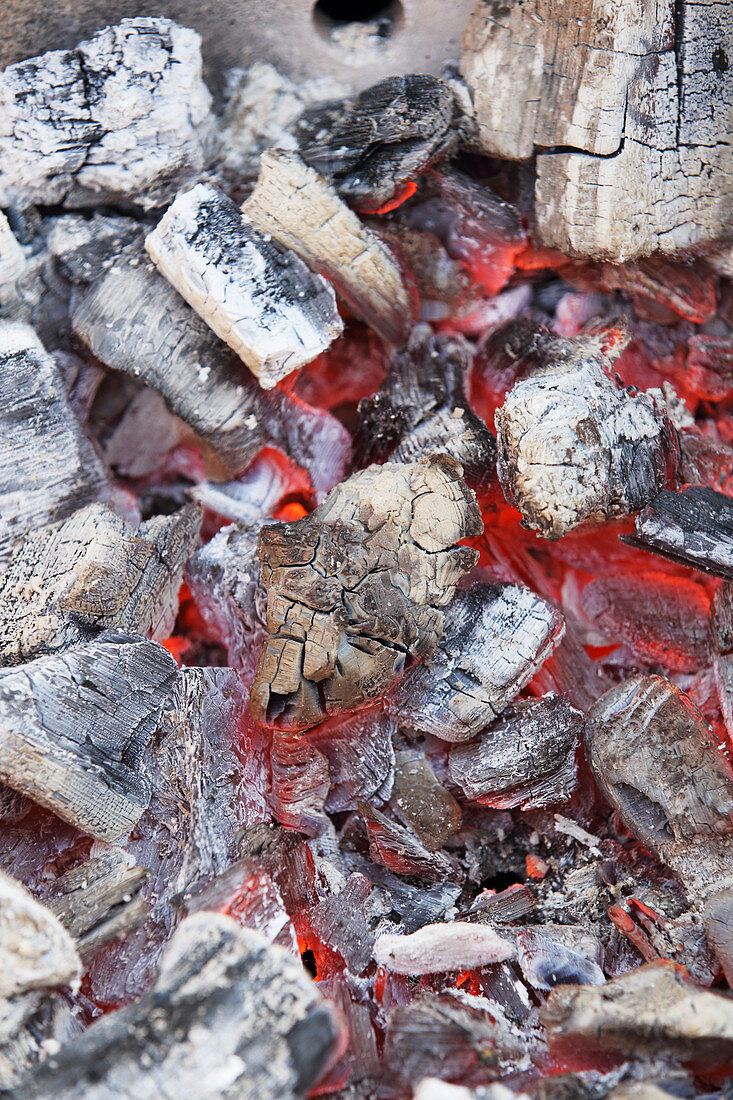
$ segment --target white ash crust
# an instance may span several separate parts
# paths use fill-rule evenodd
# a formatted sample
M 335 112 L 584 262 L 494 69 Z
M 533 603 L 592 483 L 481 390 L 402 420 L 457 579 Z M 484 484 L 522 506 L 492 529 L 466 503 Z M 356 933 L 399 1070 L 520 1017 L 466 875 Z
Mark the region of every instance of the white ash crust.
M 75 984 L 81 976 L 82 967 L 73 939 L 50 909 L 40 903 L 17 881 L 0 871 L 0 998 L 10 998 L 34 990 L 59 988 Z
M 426 925 L 409 935 L 382 934 L 375 942 L 373 956 L 378 965 L 387 967 L 393 972 L 406 975 L 419 975 L 477 968 L 507 960 L 515 956 L 514 943 L 500 936 L 488 925 L 456 921 L 447 923 Z
M 250 227 L 230 199 L 212 185 L 199 184 L 178 198 L 146 239 L 145 247 L 159 270 L 221 339 L 235 351 L 258 377 L 263 388 L 271 388 L 285 376 L 315 359 L 343 330 L 333 291 L 323 278 L 312 273 L 295 254 L 278 249 L 269 238 Z
M 91 205 L 106 201 L 134 202 L 149 210 L 161 205 L 189 177 L 202 170 L 210 157 L 214 132 L 210 93 L 201 79 L 201 41 L 199 35 L 166 19 L 124 19 L 116 26 L 106 28 L 73 50 L 57 50 L 8 67 L 0 76 L 0 204 Z
M 666 485 L 677 447 L 676 434 L 666 415 L 666 408 L 645 392 L 635 395 L 612 382 L 599 363 L 589 361 L 565 370 L 525 379 L 515 385 L 496 414 L 499 478 L 506 497 L 518 507 L 527 526 L 548 538 L 558 538 L 585 523 L 622 516 L 639 510 Z

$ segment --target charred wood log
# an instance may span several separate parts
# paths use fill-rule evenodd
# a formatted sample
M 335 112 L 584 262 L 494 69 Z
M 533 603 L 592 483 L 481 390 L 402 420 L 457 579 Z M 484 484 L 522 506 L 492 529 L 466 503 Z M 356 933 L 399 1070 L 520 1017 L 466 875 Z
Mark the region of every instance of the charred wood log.
M 423 663 L 409 670 L 387 699 L 387 709 L 399 722 L 448 741 L 467 741 L 495 719 L 529 681 L 562 637 L 564 630 L 563 618 L 558 611 L 528 589 L 513 585 L 489 585 L 479 584 L 459 592 L 446 610 L 443 634 L 434 651 Z
M 294 253 L 277 248 L 270 235 L 253 230 L 229 198 L 212 185 L 200 184 L 176 199 L 154 230 L 146 236 L 145 247 L 159 270 L 220 338 L 234 350 L 258 378 L 261 386 L 268 389 L 324 351 L 343 328 L 331 287 L 318 275 L 313 274 Z
M 103 363 L 142 380 L 163 396 L 171 409 L 192 427 L 212 452 L 221 472 L 231 477 L 244 471 L 264 445 L 276 446 L 309 471 L 317 494 L 320 498 L 344 472 L 349 452 L 348 434 L 330 415 L 313 409 L 277 389 L 265 393 L 236 356 L 223 345 L 203 321 L 192 312 L 177 292 L 164 280 L 137 245 L 122 253 L 116 265 L 78 301 L 72 317 L 74 330 Z
M 245 217 L 259 232 L 270 234 L 280 245 L 295 252 L 314 270 L 322 273 L 332 284 L 336 292 L 356 315 L 390 343 L 401 344 L 407 336 L 413 313 L 413 305 L 408 287 L 395 257 L 387 246 L 359 220 L 329 184 L 312 168 L 306 165 L 293 153 L 275 149 L 266 151 L 261 158 L 259 176 L 255 189 L 241 208 Z
M 144 748 L 159 718 L 161 708 L 173 686 L 177 672 L 175 662 L 160 645 L 110 630 L 95 640 L 59 656 L 48 656 L 0 673 L 0 779 L 96 838 L 111 841 L 125 837 L 142 814 L 150 798 L 150 782 L 140 767 Z
M 666 490 L 659 493 L 637 518 L 635 536 L 624 536 L 623 541 L 669 559 L 727 580 L 733 579 L 733 502 L 729 496 L 704 486 L 691 485 L 677 492 Z
M 359 424 L 354 444 L 356 465 L 362 466 L 387 460 L 413 462 L 432 453 L 445 452 L 462 464 L 466 481 L 473 486 L 479 486 L 491 480 L 495 471 L 496 449 L 495 440 L 485 424 L 470 408 L 467 392 L 468 375 L 472 360 L 471 346 L 460 337 L 434 335 L 426 324 L 413 329 L 407 349 L 394 357 L 390 373 L 378 393 L 359 402 Z
M 163 641 L 170 635 L 176 618 L 183 566 L 196 546 L 202 514 L 196 505 L 187 505 L 179 514 L 155 517 L 134 531 L 127 522 L 102 505 L 88 505 L 61 524 L 43 529 L 25 541 L 0 581 L 0 663 L 15 664 L 87 641 L 101 630 L 113 627 Z
M 447 456 L 434 456 L 413 464 L 391 463 L 356 474 L 336 488 L 314 512 L 296 523 L 267 525 L 260 533 L 260 558 L 263 580 L 268 590 L 267 625 L 269 634 L 261 654 L 251 698 L 251 712 L 258 721 L 291 732 L 317 724 L 326 716 L 374 703 L 402 675 L 407 659 L 425 657 L 434 651 L 443 629 L 444 613 L 462 574 L 476 562 L 476 551 L 453 544 L 483 529 L 474 495 L 461 478 L 461 467 Z
M 213 128 L 211 97 L 201 78 L 200 37 L 166 19 L 125 19 L 69 51 L 56 51 L 12 65 L 0 75 L 0 204 L 89 205 L 102 202 L 135 202 L 148 209 L 162 204 L 186 179 L 203 168 L 210 153 Z

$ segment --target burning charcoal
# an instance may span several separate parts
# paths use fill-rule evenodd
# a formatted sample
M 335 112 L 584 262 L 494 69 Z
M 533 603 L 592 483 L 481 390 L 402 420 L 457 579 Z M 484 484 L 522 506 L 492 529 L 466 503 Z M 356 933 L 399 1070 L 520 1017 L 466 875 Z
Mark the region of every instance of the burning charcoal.
M 476 969 L 514 957 L 515 951 L 512 942 L 499 936 L 488 926 L 457 921 L 441 924 L 427 925 L 408 936 L 384 934 L 377 938 L 374 948 L 374 957 L 377 964 L 400 974 L 412 975 Z
M 299 962 L 255 932 L 241 928 L 229 917 L 203 912 L 185 919 L 163 957 L 155 986 L 136 1003 L 99 1020 L 23 1081 L 23 1095 L 30 1100 L 70 1100 L 81 1093 L 97 1100 L 110 1100 L 121 1095 L 143 1097 L 164 1094 L 220 1100 L 227 1096 L 257 1096 L 259 1100 L 291 1100 L 305 1096 L 339 1046 L 340 1034 L 335 1014 L 321 998 Z
M 320 832 L 326 824 L 324 805 L 329 787 L 328 761 L 325 756 L 301 736 L 284 736 L 276 731 L 272 738 L 271 759 L 272 781 L 272 809 L 277 820 L 286 827 L 293 828 L 310 835 Z
M 52 911 L 38 901 L 18 882 L 0 871 L 0 998 L 14 998 L 33 990 L 46 990 L 74 985 L 81 975 L 81 963 L 72 939 Z M 3 1016 L 9 1008 L 5 999 Z
M 176 678 L 176 663 L 160 645 L 110 630 L 94 641 L 70 650 L 62 656 L 48 656 L 0 673 L 0 779 L 91 835 L 111 842 L 127 835 L 142 814 L 150 798 L 150 783 L 140 767 L 143 751 Z
M 0 658 L 4 664 L 25 662 L 43 653 L 59 651 L 89 639 L 100 630 L 113 627 L 161 640 L 168 638 L 175 622 L 183 565 L 196 546 L 201 518 L 199 507 L 190 504 L 174 517 L 158 516 L 141 525 L 137 532 L 103 505 L 88 505 L 57 526 L 44 528 L 24 542 L 0 582 Z
M 733 772 L 726 758 L 717 750 L 715 738 L 697 709 L 678 688 L 658 676 L 636 677 L 607 691 L 588 712 L 585 732 L 586 756 L 598 785 L 631 832 L 650 850 L 671 867 L 691 889 L 691 895 L 702 903 L 712 894 L 730 885 L 730 862 L 733 849 Z
M 292 250 L 314 270 L 323 274 L 354 314 L 390 343 L 402 344 L 407 335 L 414 311 L 410 292 L 394 255 L 378 236 L 365 227 L 327 182 L 293 153 L 280 150 L 269 150 L 262 155 L 257 185 L 241 209 L 245 217 L 260 233 L 269 234 L 284 248 Z
M 371 859 L 396 874 L 420 879 L 428 883 L 437 883 L 447 879 L 456 880 L 459 876 L 456 868 L 443 853 L 429 850 L 413 833 L 397 824 L 375 809 L 362 801 L 359 805 L 359 811 L 366 824 Z
M 267 624 L 269 635 L 261 654 L 251 698 L 252 717 L 268 725 L 293 732 L 317 724 L 327 715 L 374 703 L 402 675 L 407 657 L 421 658 L 433 652 L 444 626 L 443 607 L 450 601 L 461 575 L 476 562 L 477 552 L 453 544 L 482 530 L 481 516 L 473 495 L 461 478 L 461 467 L 447 456 L 432 456 L 414 464 L 373 466 L 341 483 L 314 512 L 296 523 L 265 526 L 260 533 L 260 558 L 263 580 L 268 590 Z
M 729 986 L 733 989 L 733 889 L 724 889 L 710 899 L 703 910 L 703 921 L 708 945 L 720 963 Z
M 314 360 L 343 329 L 332 290 L 322 277 L 311 273 L 298 257 L 273 245 L 271 238 L 251 228 L 228 197 L 212 185 L 200 184 L 176 199 L 154 230 L 146 237 L 145 247 L 159 270 L 222 340 L 236 352 L 258 378 L 261 386 L 269 389 L 291 372 Z
M 285 948 L 294 958 L 300 956 L 295 930 L 286 911 L 280 890 L 275 882 L 263 868 L 257 867 L 251 859 L 243 859 L 235 863 L 221 874 L 201 883 L 184 893 L 183 900 L 187 914 L 203 911 L 217 911 L 233 917 L 242 926 L 262 933 L 270 943 L 276 943 Z
M 4 470 L 0 498 L 0 566 L 9 555 L 12 544 L 43 525 L 63 519 L 82 505 L 111 495 L 106 472 L 68 404 L 59 367 L 45 352 L 34 332 L 25 326 L 0 324 L 0 425 L 0 467 Z
M 45 899 L 47 905 L 73 937 L 83 958 L 89 958 L 102 946 L 136 928 L 146 919 L 148 905 L 143 890 L 151 875 L 147 870 L 136 865 L 134 858 L 121 848 L 111 847 L 60 876 L 54 883 L 52 895 Z
M 466 481 L 474 486 L 491 480 L 495 469 L 496 449 L 493 437 L 485 425 L 470 409 L 467 394 L 467 379 L 472 359 L 471 346 L 460 337 L 433 335 L 428 325 L 419 325 L 413 331 L 406 351 L 394 358 L 390 373 L 379 392 L 359 403 L 359 425 L 355 442 L 355 462 L 361 466 L 387 460 L 410 462 L 432 453 L 445 452 L 462 464 Z
M 436 851 L 442 847 L 447 839 L 460 829 L 462 819 L 461 808 L 454 798 L 438 781 L 426 758 L 419 751 L 404 751 L 397 754 L 390 808 L 403 822 L 415 832 L 419 839 L 428 849 Z
M 444 632 L 436 650 L 423 664 L 409 670 L 387 701 L 388 711 L 404 724 L 448 741 L 466 741 L 493 720 L 530 680 L 561 638 L 564 628 L 561 614 L 530 590 L 513 585 L 478 584 L 459 592 L 446 611 Z
M 525 978 L 533 988 L 543 990 L 549 990 L 560 984 L 585 985 L 602 985 L 605 981 L 605 977 L 600 967 L 594 962 L 549 936 L 543 935 L 541 931 L 529 928 L 520 930 L 517 934 L 517 952 L 519 964 Z
M 338 719 L 323 724 L 308 733 L 308 740 L 328 761 L 330 789 L 324 807 L 330 814 L 356 809 L 359 801 L 364 800 L 371 802 L 388 799 L 392 791 L 395 772 L 395 757 L 392 739 L 397 727 L 393 721 L 379 711 L 368 710 L 346 719 Z
M 699 1061 L 708 1070 L 728 1062 L 733 1055 L 733 1004 L 727 998 L 700 988 L 684 977 L 684 969 L 664 960 L 641 966 L 601 987 L 561 985 L 552 991 L 540 1014 L 547 1030 L 550 1048 L 557 1057 L 572 1053 L 575 1065 L 583 1055 L 592 1060 L 610 1052 L 636 1056 L 665 1055 L 686 1061 Z
M 667 490 L 660 492 L 636 519 L 636 537 L 624 537 L 623 541 L 710 574 L 733 580 L 733 502 L 730 497 L 706 487 L 692 485 L 675 492 Z
M 571 797 L 576 785 L 575 751 L 583 726 L 583 716 L 560 695 L 518 703 L 473 741 L 451 748 L 449 759 L 450 780 L 461 788 L 466 797 L 497 808 L 540 808 L 566 801 Z
M 602 358 L 597 352 L 576 363 L 556 362 L 552 372 L 518 381 L 496 413 L 499 476 L 506 498 L 517 505 L 527 526 L 548 538 L 558 538 L 588 521 L 597 521 L 638 511 L 663 489 L 676 464 L 678 448 L 676 432 L 652 394 L 635 394 L 616 385 L 607 375 Z
M 324 177 L 332 181 L 341 197 L 361 211 L 376 211 L 395 199 L 422 169 L 456 147 L 462 115 L 461 109 L 449 85 L 433 76 L 411 74 L 387 78 L 357 95 L 334 121 L 327 109 L 305 118 L 301 127 L 300 148 L 302 158 Z
M 175 193 L 183 181 L 204 167 L 213 135 L 211 98 L 201 78 L 200 37 L 166 19 L 125 19 L 115 26 L 105 28 L 73 50 L 53 52 L 10 66 L 0 76 L 0 205 L 37 203 L 52 205 L 65 202 L 73 206 L 132 201 L 150 210 Z
M 231 477 L 244 471 L 264 445 L 280 447 L 290 458 L 309 471 L 318 499 L 342 476 L 349 461 L 349 434 L 332 416 L 312 409 L 278 389 L 265 393 L 241 363 L 188 307 L 177 292 L 162 278 L 137 245 L 123 252 L 115 266 L 78 301 L 72 317 L 74 330 L 96 357 L 107 365 L 143 380 L 164 397 L 170 408 L 195 430 L 213 453 L 221 470 Z
M 323 944 L 340 955 L 351 973 L 358 975 L 368 966 L 372 958 L 374 939 L 366 917 L 365 906 L 373 887 L 367 877 L 354 872 L 347 880 L 340 893 L 326 896 L 303 914 L 303 927 L 300 931 L 301 938 L 308 942 L 313 935 Z
M 476 899 L 469 910 L 470 914 L 480 920 L 488 920 L 494 923 L 509 924 L 521 919 L 534 909 L 536 905 L 536 900 L 527 886 L 522 884 L 515 884 L 497 893 L 487 891 Z

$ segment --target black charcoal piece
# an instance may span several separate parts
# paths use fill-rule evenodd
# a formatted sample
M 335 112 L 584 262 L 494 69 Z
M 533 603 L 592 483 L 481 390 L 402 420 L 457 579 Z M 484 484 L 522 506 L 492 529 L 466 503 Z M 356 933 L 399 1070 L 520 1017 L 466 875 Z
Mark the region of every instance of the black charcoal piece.
M 99 840 L 114 841 L 126 836 L 148 805 L 151 791 L 149 780 L 141 765 L 145 746 L 159 720 L 163 704 L 173 688 L 177 674 L 176 664 L 163 647 L 135 636 L 107 630 L 95 640 L 67 651 L 63 656 L 45 656 L 27 664 L 0 672 L 0 779 Z
M 495 475 L 496 449 L 495 440 L 486 426 L 470 408 L 467 393 L 467 385 L 472 356 L 470 345 L 460 336 L 433 335 L 428 325 L 418 325 L 413 330 L 406 350 L 394 356 L 390 372 L 378 393 L 362 400 L 359 405 L 359 424 L 354 444 L 356 464 L 360 466 L 387 460 L 410 462 L 432 453 L 445 452 L 462 464 L 466 481 L 475 488 L 486 483 Z
M 396 753 L 393 789 L 389 807 L 403 823 L 413 830 L 423 844 L 430 850 L 439 850 L 449 838 L 460 829 L 462 818 L 461 808 L 453 796 L 439 783 L 427 758 L 418 750 L 404 750 Z
M 529 681 L 563 636 L 564 626 L 562 614 L 529 589 L 509 584 L 478 584 L 458 592 L 446 610 L 444 631 L 436 649 L 423 663 L 409 670 L 387 699 L 388 712 L 403 724 L 452 742 L 466 741 L 495 719 Z
M 733 499 L 708 487 L 692 485 L 677 492 L 666 490 L 660 492 L 636 519 L 636 535 L 622 537 L 622 541 L 727 580 L 733 579 Z
M 221 473 L 231 477 L 244 471 L 264 445 L 277 446 L 308 471 L 319 500 L 342 475 L 349 461 L 350 445 L 348 433 L 334 418 L 287 395 L 279 389 L 265 393 L 237 356 L 226 347 L 157 271 L 138 244 L 122 251 L 116 264 L 78 300 L 72 316 L 73 329 L 102 363 L 140 379 L 163 396 L 171 409 L 195 431 L 212 452 Z
M 587 985 L 602 985 L 605 981 L 605 976 L 598 964 L 550 936 L 544 935 L 541 926 L 537 929 L 522 929 L 517 934 L 517 952 L 519 965 L 526 980 L 532 987 L 545 991 L 549 990 L 560 984 Z
M 451 748 L 448 771 L 452 782 L 461 788 L 467 798 L 482 801 L 497 808 L 539 808 L 567 801 L 574 791 L 577 780 L 575 757 L 577 744 L 583 729 L 583 715 L 561 696 L 518 702 L 474 740 Z
M 380 711 L 370 709 L 346 718 L 324 723 L 310 732 L 307 739 L 325 756 L 328 763 L 330 789 L 325 802 L 326 811 L 333 813 L 356 809 L 359 801 L 387 801 L 392 791 L 395 772 L 395 755 L 392 740 L 397 728 L 395 723 Z
M 382 865 L 395 874 L 417 879 L 427 883 L 440 883 L 447 880 L 460 881 L 462 874 L 460 870 L 444 853 L 428 849 L 415 833 L 391 820 L 382 813 L 362 801 L 358 807 L 367 829 L 370 857 L 374 862 Z
M 337 112 L 332 105 L 312 111 L 304 116 L 299 127 L 300 154 L 307 163 L 332 182 L 341 196 L 358 209 L 372 212 L 384 205 L 425 167 L 457 146 L 462 113 L 452 89 L 444 82 L 432 76 L 412 74 L 387 78 L 362 92 Z
M 373 704 L 401 677 L 408 659 L 428 656 L 435 648 L 443 629 L 444 612 L 463 573 L 475 563 L 477 552 L 454 544 L 483 529 L 476 499 L 461 477 L 461 467 L 448 456 L 438 455 L 410 464 L 391 463 L 367 468 L 336 487 L 313 513 L 294 523 L 265 525 L 260 534 L 260 560 L 263 580 L 268 592 L 267 617 L 268 636 L 261 654 L 251 698 L 251 715 L 268 726 L 293 731 L 316 725 L 326 716 Z

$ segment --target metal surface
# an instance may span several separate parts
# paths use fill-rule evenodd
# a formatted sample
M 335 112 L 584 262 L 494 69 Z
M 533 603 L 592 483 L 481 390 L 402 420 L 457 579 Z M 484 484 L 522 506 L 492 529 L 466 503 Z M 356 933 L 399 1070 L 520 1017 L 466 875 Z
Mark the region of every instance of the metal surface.
M 233 66 L 243 67 L 257 60 L 267 60 L 292 77 L 331 75 L 357 90 L 391 74 L 411 72 L 438 73 L 445 61 L 459 57 L 461 33 L 476 0 L 392 0 L 381 16 L 381 33 L 376 33 L 376 23 L 335 24 L 315 10 L 315 0 L 51 0 L 0 0 L 3 33 L 0 42 L 0 67 L 51 49 L 70 47 L 96 30 L 131 15 L 165 15 L 185 26 L 194 27 L 202 35 L 206 82 L 217 97 L 222 89 L 224 72 Z M 348 13 L 349 5 L 345 0 L 341 8 Z

